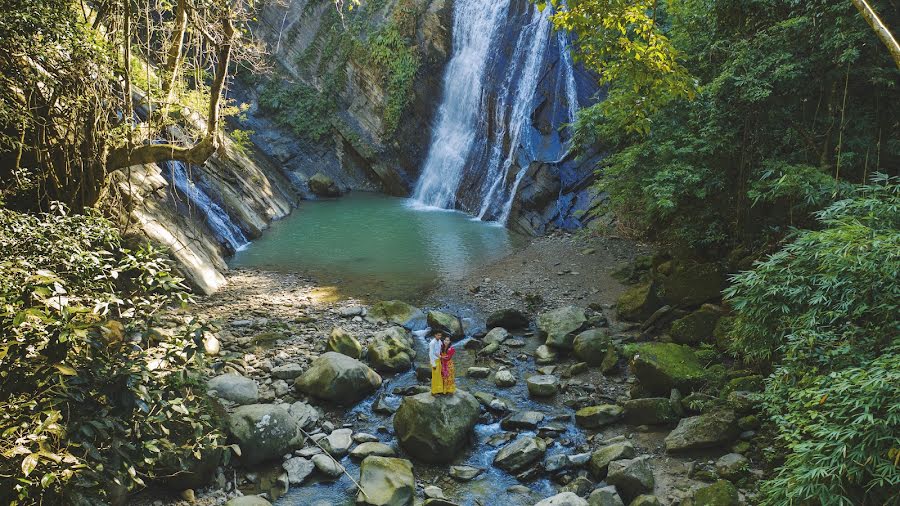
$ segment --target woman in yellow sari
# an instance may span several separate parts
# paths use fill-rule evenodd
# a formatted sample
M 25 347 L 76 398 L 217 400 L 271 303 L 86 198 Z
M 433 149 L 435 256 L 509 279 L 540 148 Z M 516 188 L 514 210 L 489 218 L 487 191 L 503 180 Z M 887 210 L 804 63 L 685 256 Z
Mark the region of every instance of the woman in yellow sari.
M 431 380 L 431 395 L 447 394 L 451 394 L 455 392 L 455 370 L 452 358 L 455 353 L 455 349 L 451 346 L 450 339 L 440 332 L 436 332 L 434 338 L 429 344 L 429 352 L 430 364 L 432 369 Z

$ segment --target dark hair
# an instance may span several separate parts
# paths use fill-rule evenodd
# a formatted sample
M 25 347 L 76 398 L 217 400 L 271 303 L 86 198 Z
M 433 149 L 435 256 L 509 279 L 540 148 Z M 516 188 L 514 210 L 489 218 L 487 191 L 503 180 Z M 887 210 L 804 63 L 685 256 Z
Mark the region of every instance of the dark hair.
M 448 344 L 445 343 L 444 340 L 441 340 L 441 353 L 443 353 L 447 352 L 452 345 L 452 343 Z

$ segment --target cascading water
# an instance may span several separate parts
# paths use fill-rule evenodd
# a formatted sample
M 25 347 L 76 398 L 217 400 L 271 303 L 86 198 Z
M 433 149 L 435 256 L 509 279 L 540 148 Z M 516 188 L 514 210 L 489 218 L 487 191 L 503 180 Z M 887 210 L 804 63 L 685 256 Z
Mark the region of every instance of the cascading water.
M 210 229 L 219 241 L 226 245 L 233 252 L 240 251 L 248 246 L 249 242 L 240 227 L 236 225 L 224 209 L 217 203 L 197 184 L 191 178 L 187 168 L 181 161 L 168 161 L 163 163 L 165 177 L 175 188 L 178 193 L 186 197 L 190 205 L 194 207 L 201 213 Z
M 509 0 L 490 1 L 480 0 L 460 0 L 455 3 L 453 34 L 453 54 L 445 71 L 442 102 L 439 109 L 437 126 L 433 132 L 431 145 L 422 175 L 414 192 L 414 199 L 427 206 L 446 208 L 454 206 L 456 192 L 462 180 L 467 159 L 477 132 L 474 126 L 484 105 L 483 87 L 485 67 L 501 20 L 508 7 Z
M 459 0 L 455 4 L 452 58 L 448 64 L 444 78 L 442 102 L 428 155 L 413 195 L 414 200 L 425 206 L 461 209 L 483 219 L 507 223 L 518 188 L 532 160 L 554 162 L 566 154 L 558 130 L 574 120 L 578 107 L 578 94 L 567 36 L 564 32 L 552 33 L 549 7 L 542 12 L 531 3 L 518 0 Z M 535 116 L 546 101 L 549 106 L 548 128 L 535 128 Z

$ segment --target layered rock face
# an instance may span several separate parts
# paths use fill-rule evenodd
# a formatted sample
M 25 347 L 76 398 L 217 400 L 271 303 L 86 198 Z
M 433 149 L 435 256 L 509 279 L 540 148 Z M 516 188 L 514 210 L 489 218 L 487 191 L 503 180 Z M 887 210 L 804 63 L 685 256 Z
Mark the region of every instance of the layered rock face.
M 127 205 L 128 232 L 139 235 L 169 250 L 181 273 L 196 290 L 208 295 L 226 283 L 222 272 L 227 269 L 225 258 L 247 242 L 260 236 L 272 220 L 286 216 L 296 204 L 297 198 L 292 186 L 279 169 L 266 161 L 264 156 L 254 149 L 241 147 L 226 137 L 224 147 L 201 166 L 186 166 L 177 162 L 137 166 L 113 174 L 113 188 Z
M 301 192 L 312 194 L 308 189 L 309 179 L 319 172 L 333 179 L 340 189 L 378 190 L 395 195 L 407 195 L 416 178 L 430 142 L 431 123 L 441 95 L 441 79 L 451 43 L 452 5 L 448 0 L 391 0 L 378 4 L 365 5 L 345 15 L 344 24 L 359 18 L 364 26 L 362 34 L 346 30 L 336 17 L 334 3 L 311 0 L 290 0 L 286 2 L 267 2 L 261 8 L 254 34 L 266 46 L 276 64 L 269 79 L 300 84 L 325 93 L 336 91 L 334 113 L 325 135 L 316 141 L 294 133 L 257 106 L 266 84 L 239 78 L 234 89 L 237 100 L 251 105 L 240 128 L 254 130 L 252 140 L 275 161 L 282 165 Z M 385 109 L 391 107 L 390 80 L 380 73 L 369 50 L 372 38 L 399 14 L 411 15 L 419 68 L 405 97 L 408 101 L 395 125 L 385 124 Z M 355 38 L 360 46 L 348 51 L 343 50 Z

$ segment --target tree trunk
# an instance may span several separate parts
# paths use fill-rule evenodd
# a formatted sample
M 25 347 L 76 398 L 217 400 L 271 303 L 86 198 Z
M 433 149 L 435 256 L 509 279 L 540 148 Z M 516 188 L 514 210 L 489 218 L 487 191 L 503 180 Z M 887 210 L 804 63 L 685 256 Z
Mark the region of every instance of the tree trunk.
M 896 66 L 900 69 L 900 45 L 886 26 L 881 20 L 876 12 L 869 4 L 866 0 L 851 0 L 863 17 L 875 32 L 878 37 L 887 48 Z

